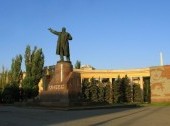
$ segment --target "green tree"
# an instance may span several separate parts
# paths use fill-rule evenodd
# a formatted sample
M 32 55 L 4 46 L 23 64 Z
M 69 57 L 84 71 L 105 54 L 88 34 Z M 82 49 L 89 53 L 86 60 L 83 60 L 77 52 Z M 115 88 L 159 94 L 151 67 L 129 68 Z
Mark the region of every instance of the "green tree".
M 8 103 L 12 103 L 16 101 L 19 101 L 19 85 L 21 78 L 21 73 L 22 73 L 21 69 L 22 57 L 21 55 L 17 55 L 16 57 L 12 59 L 11 70 L 9 72 L 3 68 L 3 70 L 1 74 L 0 81 L 1 79 L 1 89 L 2 97 L 1 95 L 3 102 Z
M 89 85 L 90 85 L 88 81 L 84 79 L 82 82 L 82 97 L 83 101 L 89 100 Z
M 117 80 L 114 82 L 113 87 L 113 94 L 114 102 L 117 103 L 131 102 L 132 100 L 132 86 L 131 88 L 129 77 L 128 79 L 127 74 L 125 77 L 121 78 L 118 76 Z
M 90 86 L 89 84 L 86 88 L 84 94 L 85 92 L 85 101 L 90 101 Z
M 0 104 L 2 101 L 2 88 L 0 88 Z
M 104 87 L 103 83 L 99 82 L 98 85 L 98 101 L 100 102 L 104 102 Z
M 127 102 L 131 102 L 132 100 L 132 88 L 130 84 L 130 80 L 127 75 L 123 78 L 122 77 L 122 82 L 125 84 L 123 84 L 125 88 L 124 96 L 124 100 L 122 101 Z
M 25 60 L 26 72 L 26 76 L 23 81 L 23 85 L 25 97 L 32 98 L 30 97 L 34 97 L 38 95 L 38 84 L 43 75 L 44 59 L 44 55 L 42 49 L 37 49 L 37 47 L 34 47 L 34 49 L 31 53 L 31 49 L 29 45 L 26 47 L 25 56 Z
M 3 65 L 2 67 L 2 72 L 0 74 L 0 89 L 3 89 L 4 87 L 8 82 L 8 69 L 7 71 Z
M 142 89 L 141 91 L 140 85 L 135 83 L 134 85 L 133 83 L 133 101 L 136 102 L 142 102 L 142 94 L 141 96 L 142 92 Z
M 91 78 L 90 84 L 91 82 L 90 87 L 90 98 L 92 102 L 97 102 L 98 100 L 98 88 L 96 84 L 96 82 L 94 78 Z
M 120 91 L 119 89 L 120 93 L 120 103 L 124 103 L 126 100 L 126 93 L 125 95 L 126 90 L 126 86 L 124 82 L 124 78 L 121 79 L 120 87 Z
M 25 61 L 26 73 L 26 77 L 31 77 L 31 68 L 32 62 L 31 53 L 31 49 L 29 45 L 26 47 L 24 58 L 25 56 Z
M 151 93 L 150 82 L 150 78 L 149 77 L 145 77 L 144 80 L 144 85 L 143 92 L 143 96 L 144 102 L 146 102 L 150 103 L 151 101 Z
M 75 64 L 75 69 L 80 69 L 81 67 L 81 63 L 78 59 Z
M 17 85 L 14 81 L 12 84 L 9 84 L 5 85 L 4 89 L 2 91 L 2 97 L 1 95 L 2 99 L 2 102 L 7 103 L 14 103 L 15 101 L 19 101 L 20 96 L 19 92 L 19 88 L 18 83 Z
M 12 83 L 15 82 L 16 84 L 20 84 L 19 83 L 21 79 L 22 69 L 21 71 L 22 57 L 21 55 L 17 55 L 16 57 L 12 59 L 11 69 L 9 73 L 10 77 L 9 79 L 11 80 L 9 80 L 11 84 Z
M 105 87 L 104 90 L 104 101 L 108 103 L 111 103 L 111 98 L 110 100 L 111 96 L 111 92 L 110 83 L 108 82 Z
M 119 75 L 118 77 L 115 81 L 113 85 L 113 89 L 114 99 L 114 103 L 120 103 L 121 102 L 120 100 L 121 94 L 120 93 L 121 79 Z
M 131 89 L 130 82 L 129 78 L 127 76 L 127 75 L 121 79 L 120 90 L 119 89 L 120 93 L 120 102 L 122 103 L 126 102 L 130 102 L 132 98 L 132 93 Z

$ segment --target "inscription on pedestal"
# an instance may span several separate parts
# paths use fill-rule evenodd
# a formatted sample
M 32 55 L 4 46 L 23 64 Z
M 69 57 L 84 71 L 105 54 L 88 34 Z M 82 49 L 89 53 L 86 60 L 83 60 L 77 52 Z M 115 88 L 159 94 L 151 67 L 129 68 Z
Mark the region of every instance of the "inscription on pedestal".
M 59 90 L 64 89 L 64 85 L 62 84 L 58 84 L 60 85 L 49 85 L 49 90 Z

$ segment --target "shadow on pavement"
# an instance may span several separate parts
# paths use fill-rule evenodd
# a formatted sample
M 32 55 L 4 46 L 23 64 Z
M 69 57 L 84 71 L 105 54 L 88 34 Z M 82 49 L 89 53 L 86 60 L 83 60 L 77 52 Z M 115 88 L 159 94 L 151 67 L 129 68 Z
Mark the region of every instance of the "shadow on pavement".
M 122 106 L 122 107 L 115 108 L 113 107 L 96 109 L 90 108 L 92 109 L 79 109 L 81 110 L 75 109 L 67 111 L 51 109 L 38 108 L 40 109 L 34 108 L 27 108 L 23 107 L 19 108 L 20 107 L 6 106 L 0 106 L 0 121 L 2 125 L 7 125 L 5 124 L 16 126 L 25 125 L 25 126 L 29 125 L 33 126 L 44 125 L 42 126 L 53 125 L 58 125 L 62 123 L 66 123 L 70 121 L 75 121 L 81 119 L 89 118 L 102 115 L 114 113 L 117 113 L 133 109 L 136 109 L 140 107 L 133 107 L 127 108 Z M 101 122 L 99 123 L 92 126 L 95 126 L 106 123 L 107 122 Z M 112 120 L 117 119 L 115 118 L 113 118 Z M 116 117 L 118 118 L 122 118 L 120 117 Z M 111 121 L 110 120 L 106 120 L 109 121 Z M 136 113 L 131 113 L 134 114 Z

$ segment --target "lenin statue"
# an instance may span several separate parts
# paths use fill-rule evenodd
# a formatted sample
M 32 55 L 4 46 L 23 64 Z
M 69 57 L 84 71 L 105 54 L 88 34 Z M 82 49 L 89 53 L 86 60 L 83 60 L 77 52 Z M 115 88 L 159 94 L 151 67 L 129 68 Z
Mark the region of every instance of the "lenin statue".
M 70 33 L 66 32 L 66 28 L 64 27 L 63 27 L 61 32 L 56 31 L 51 28 L 48 29 L 50 32 L 56 35 L 58 35 L 58 39 L 57 43 L 56 54 L 59 55 L 60 55 L 60 61 L 64 61 L 64 56 L 66 56 L 66 60 L 69 61 L 70 61 L 70 58 L 69 45 L 68 41 L 71 40 L 72 40 L 72 35 L 71 37 Z

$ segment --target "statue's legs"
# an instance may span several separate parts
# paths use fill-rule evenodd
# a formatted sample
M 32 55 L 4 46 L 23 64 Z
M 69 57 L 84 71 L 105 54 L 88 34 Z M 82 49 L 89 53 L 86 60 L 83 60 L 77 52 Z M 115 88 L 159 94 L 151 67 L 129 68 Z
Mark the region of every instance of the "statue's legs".
M 60 55 L 60 61 L 64 61 L 64 56 L 66 57 L 66 61 L 70 61 L 70 56 L 68 56 L 64 55 L 64 50 L 62 49 L 61 48 Z
M 64 59 L 63 55 L 60 55 L 60 61 L 64 61 Z
M 61 51 L 60 54 L 60 61 L 64 61 L 63 51 Z
M 66 60 L 69 61 L 70 61 L 70 56 L 66 56 Z

